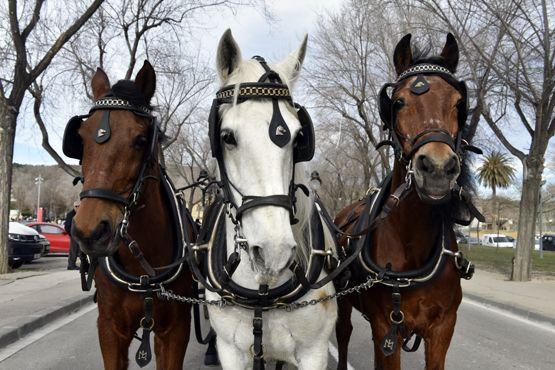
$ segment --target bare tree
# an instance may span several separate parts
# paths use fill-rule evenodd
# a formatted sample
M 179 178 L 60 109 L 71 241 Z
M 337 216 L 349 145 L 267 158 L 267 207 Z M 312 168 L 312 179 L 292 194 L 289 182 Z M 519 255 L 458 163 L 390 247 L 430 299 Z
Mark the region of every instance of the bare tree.
M 555 101 L 555 62 L 554 45 L 555 29 L 552 22 L 555 9 L 553 2 L 530 0 L 515 0 L 493 1 L 481 0 L 472 2 L 473 12 L 467 12 L 468 3 L 461 1 L 448 1 L 448 10 L 442 10 L 443 1 L 425 1 L 429 8 L 437 12 L 442 12 L 460 29 L 460 33 L 465 39 L 469 59 L 477 60 L 490 73 L 492 86 L 482 97 L 481 116 L 505 148 L 522 162 L 523 174 L 517 242 L 513 279 L 521 281 L 531 280 L 531 252 L 533 248 L 538 203 L 546 150 L 549 142 L 555 133 L 555 119 L 554 115 Z M 475 38 L 473 26 L 468 28 L 469 18 L 474 25 L 483 29 L 490 42 L 480 42 L 480 38 Z M 529 135 L 529 145 L 527 150 L 520 149 L 522 143 L 517 141 L 521 135 L 514 135 L 515 129 L 520 133 Z
M 40 19 L 43 12 L 44 0 L 37 0 L 33 2 L 26 2 L 18 6 L 17 0 L 8 0 L 7 8 L 5 2 L 0 7 L 1 27 L 6 36 L 1 40 L 0 51 L 3 62 L 0 68 L 1 73 L 0 80 L 0 273 L 4 273 L 8 270 L 6 247 L 7 243 L 13 155 L 15 134 L 17 126 L 19 113 L 28 89 L 32 84 L 47 68 L 55 57 L 63 47 L 80 29 L 102 4 L 103 0 L 94 0 L 89 5 L 84 7 L 79 4 L 65 4 L 66 8 L 72 11 L 64 14 L 73 14 L 65 19 L 58 14 L 58 18 Z

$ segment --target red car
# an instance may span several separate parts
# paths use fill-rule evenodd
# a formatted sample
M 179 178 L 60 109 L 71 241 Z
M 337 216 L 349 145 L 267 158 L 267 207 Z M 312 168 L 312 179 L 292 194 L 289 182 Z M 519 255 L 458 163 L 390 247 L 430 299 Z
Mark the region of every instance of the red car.
M 68 254 L 70 246 L 70 238 L 68 234 L 62 226 L 56 224 L 50 223 L 36 223 L 31 223 L 25 225 L 34 229 L 44 236 L 50 243 L 50 253 L 59 253 Z

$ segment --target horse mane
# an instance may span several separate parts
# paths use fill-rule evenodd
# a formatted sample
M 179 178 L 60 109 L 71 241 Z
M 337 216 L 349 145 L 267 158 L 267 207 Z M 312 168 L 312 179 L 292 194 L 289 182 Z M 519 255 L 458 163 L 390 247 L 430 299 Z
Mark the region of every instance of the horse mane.
M 118 98 L 126 100 L 133 105 L 138 106 L 143 106 L 152 109 L 152 107 L 143 94 L 134 82 L 130 80 L 120 80 L 112 86 L 111 90 L 113 95 Z
M 416 44 L 412 44 L 412 50 L 413 60 L 410 66 L 421 64 L 433 64 L 446 68 L 450 67 L 446 63 L 445 58 L 440 55 L 430 55 L 432 48 L 432 43 L 428 42 L 420 46 Z

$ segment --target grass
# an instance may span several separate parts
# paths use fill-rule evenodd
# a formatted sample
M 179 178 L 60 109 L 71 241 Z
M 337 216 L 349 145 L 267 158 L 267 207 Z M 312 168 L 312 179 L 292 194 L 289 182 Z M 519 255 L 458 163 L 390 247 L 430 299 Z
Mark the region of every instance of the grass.
M 478 268 L 490 270 L 508 275 L 511 273 L 511 266 L 514 253 L 514 248 L 506 248 L 486 247 L 479 245 L 473 245 L 469 246 L 461 243 L 460 248 L 466 257 L 474 263 Z M 548 275 L 555 276 L 555 252 L 551 251 L 544 251 L 544 258 L 541 260 L 539 251 L 533 251 L 532 260 L 532 273 L 534 276 L 543 275 Z

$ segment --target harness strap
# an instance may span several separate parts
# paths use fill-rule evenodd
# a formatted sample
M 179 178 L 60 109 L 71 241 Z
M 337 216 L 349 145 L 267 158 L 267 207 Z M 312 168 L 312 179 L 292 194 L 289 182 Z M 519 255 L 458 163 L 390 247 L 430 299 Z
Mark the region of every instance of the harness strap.
M 143 303 L 144 309 L 144 317 L 140 320 L 140 325 L 143 330 L 141 339 L 141 343 L 136 353 L 135 358 L 137 365 L 141 367 L 141 368 L 149 364 L 152 358 L 152 353 L 150 343 L 150 335 L 155 322 L 152 316 L 153 299 L 152 290 L 148 289 L 144 295 L 144 299 Z M 148 276 L 141 276 L 141 285 L 145 287 L 149 286 Z
M 92 287 L 94 275 L 96 268 L 98 264 L 98 260 L 93 257 L 90 264 L 85 253 L 81 251 L 80 256 L 80 262 L 81 260 L 80 269 L 81 285 L 82 291 L 90 291 Z
M 401 295 L 399 291 L 399 287 L 397 283 L 393 288 L 392 299 L 392 310 L 390 314 L 391 327 L 388 333 L 382 340 L 380 346 L 383 353 L 386 357 L 391 355 L 397 351 L 398 334 L 403 335 L 406 330 L 404 322 L 404 313 L 400 310 L 401 304 Z M 390 264 L 387 266 L 390 267 Z
M 107 189 L 97 188 L 93 188 L 95 189 L 90 189 L 82 191 L 79 195 L 81 200 L 85 198 L 99 198 L 115 202 L 121 204 L 125 206 L 128 205 L 128 199 L 124 197 L 120 194 L 111 190 Z
M 390 194 L 388 198 L 384 204 L 382 209 L 377 219 L 383 219 L 387 217 L 393 209 L 397 207 L 400 202 L 408 195 L 411 186 L 410 182 L 406 181 L 397 187 L 397 189 L 391 194 Z
M 279 194 L 281 195 L 259 196 L 243 196 L 243 203 L 236 211 L 236 219 L 241 219 L 242 215 L 248 210 L 256 207 L 265 206 L 275 206 L 284 208 L 291 212 L 292 208 L 291 199 L 289 195 L 285 195 Z
M 264 352 L 263 347 L 263 321 L 262 316 L 263 312 L 263 308 L 266 302 L 266 298 L 268 294 L 268 285 L 260 285 L 258 293 L 260 302 L 263 305 L 258 307 L 254 308 L 253 327 L 253 335 L 254 337 L 252 349 L 253 359 L 253 370 L 264 370 L 265 368 Z

